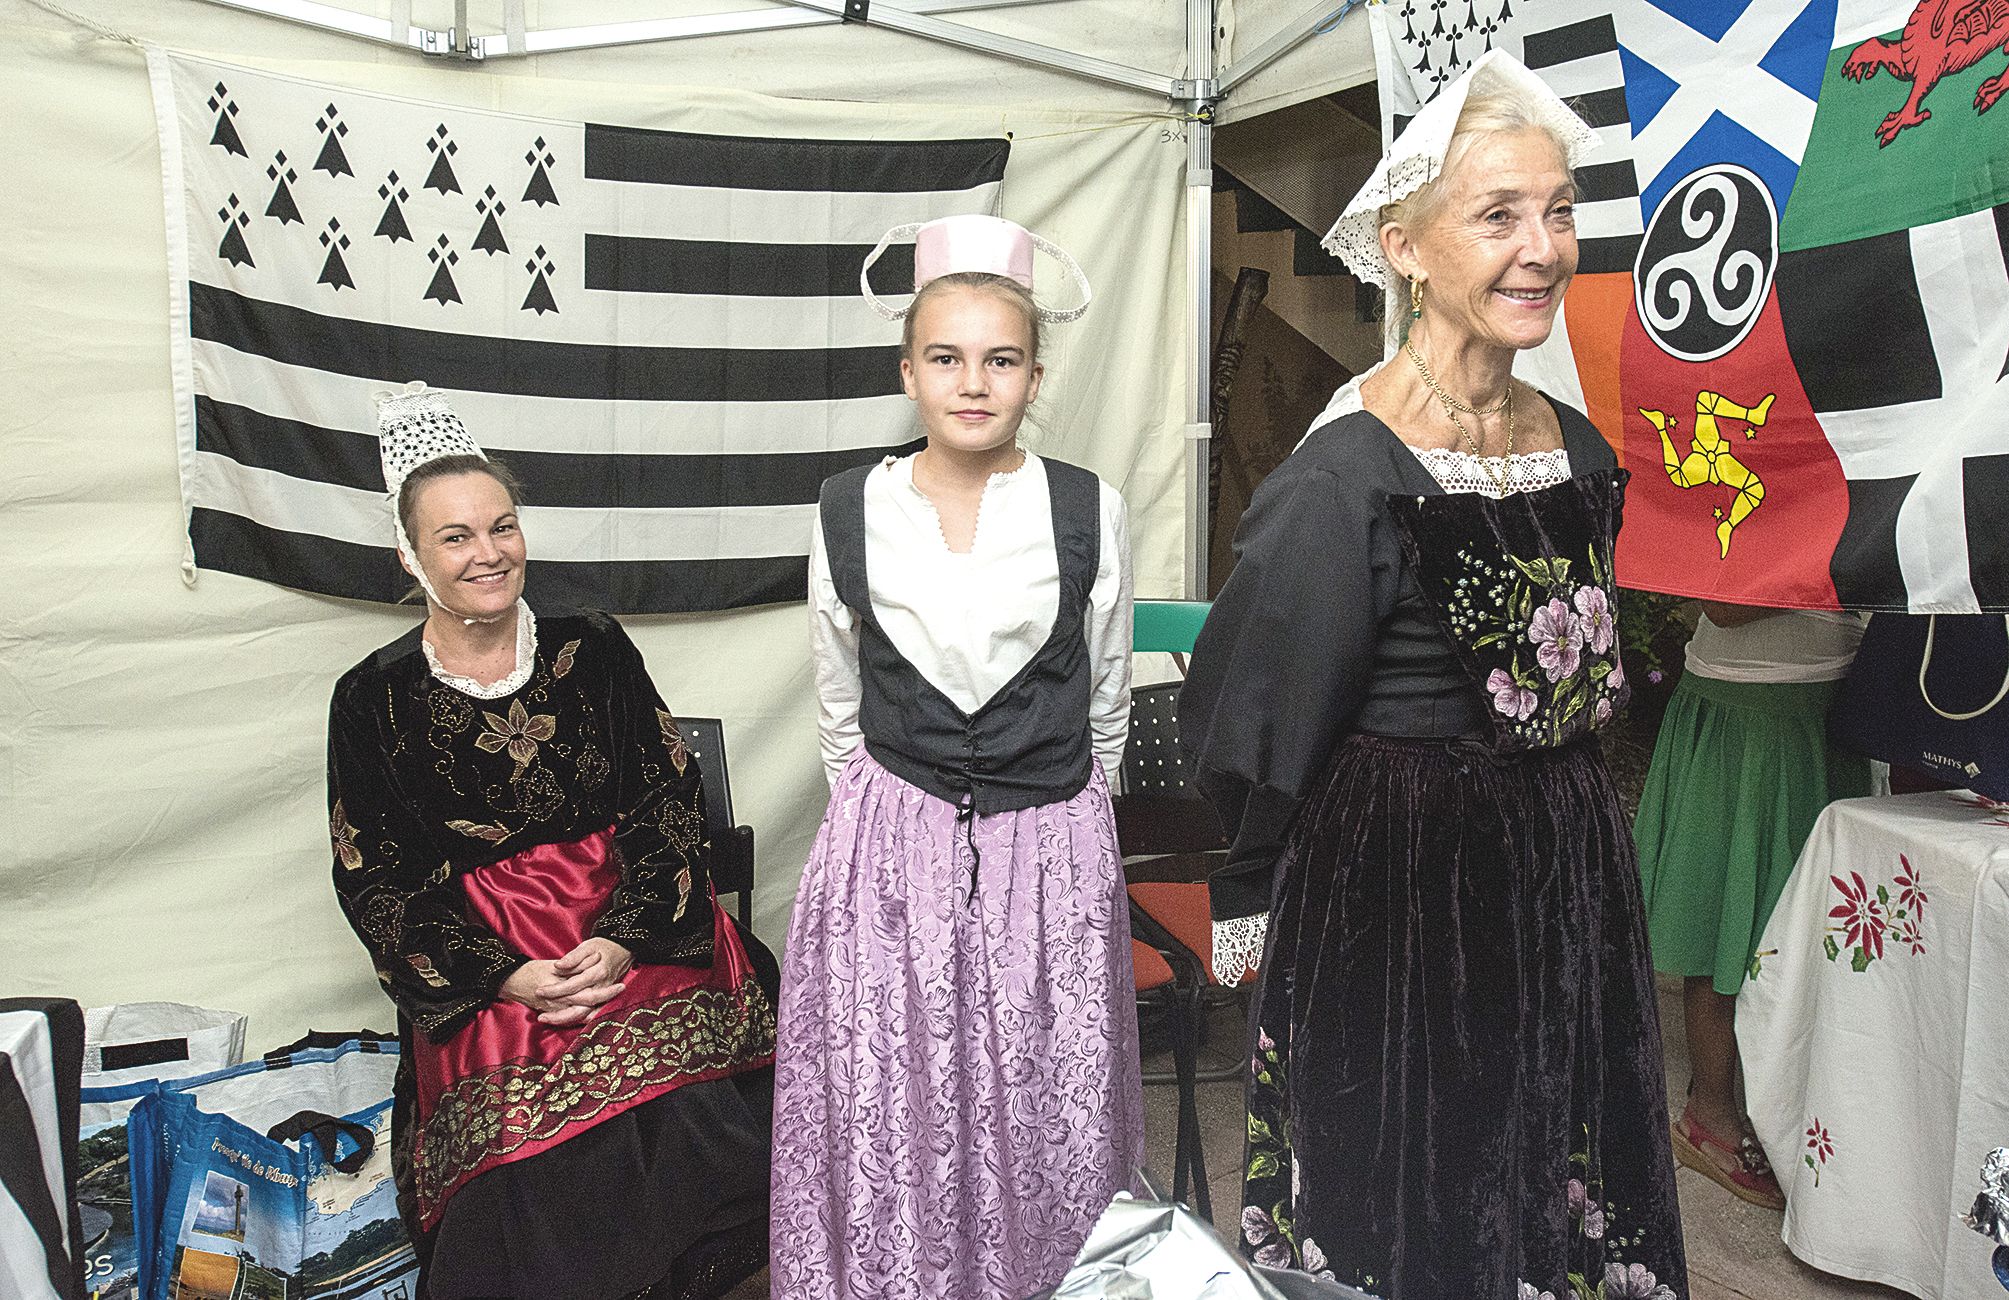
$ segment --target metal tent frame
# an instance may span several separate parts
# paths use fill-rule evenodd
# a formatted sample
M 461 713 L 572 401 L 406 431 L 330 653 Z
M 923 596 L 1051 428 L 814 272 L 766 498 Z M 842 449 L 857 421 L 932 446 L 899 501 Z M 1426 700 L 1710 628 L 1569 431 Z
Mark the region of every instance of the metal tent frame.
M 1188 156 L 1185 178 L 1190 345 L 1187 363 L 1186 546 L 1183 593 L 1191 600 L 1208 595 L 1211 284 L 1211 208 L 1215 111 L 1240 84 L 1312 36 L 1331 30 L 1361 0 L 1319 0 L 1226 68 L 1217 69 L 1215 0 L 1185 0 L 1186 77 L 1180 78 L 969 26 L 939 15 L 1063 1 L 1057 0 L 790 0 L 768 7 L 701 15 L 530 31 L 524 27 L 524 0 L 503 0 L 504 32 L 477 36 L 468 27 L 468 0 L 455 0 L 455 25 L 443 30 L 411 26 L 409 0 L 397 0 L 392 18 L 377 18 L 313 0 L 205 0 L 211 3 L 440 58 L 467 62 L 713 36 L 851 23 L 868 25 L 1161 98 L 1186 119 Z

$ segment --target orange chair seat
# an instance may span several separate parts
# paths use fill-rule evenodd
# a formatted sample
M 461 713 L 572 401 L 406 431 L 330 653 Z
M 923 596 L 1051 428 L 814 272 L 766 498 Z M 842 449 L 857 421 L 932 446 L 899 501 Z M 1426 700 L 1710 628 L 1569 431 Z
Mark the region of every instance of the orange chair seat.
M 1148 915 L 1198 958 L 1210 982 L 1220 983 L 1211 965 L 1213 934 L 1208 892 L 1205 883 L 1139 882 L 1128 886 L 1130 898 Z M 1252 980 L 1254 972 L 1244 975 L 1244 982 Z
M 1146 992 L 1170 985 L 1174 982 L 1174 972 L 1161 953 L 1144 942 L 1133 938 L 1133 966 L 1136 989 L 1141 992 Z

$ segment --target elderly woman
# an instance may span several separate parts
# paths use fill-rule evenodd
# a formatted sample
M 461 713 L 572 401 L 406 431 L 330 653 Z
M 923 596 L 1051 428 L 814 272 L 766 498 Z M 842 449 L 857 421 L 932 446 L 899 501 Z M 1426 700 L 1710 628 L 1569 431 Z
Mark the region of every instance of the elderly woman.
M 393 1124 L 394 1174 L 431 1297 L 707 1297 L 720 1295 L 764 1262 L 774 1015 L 741 935 L 711 899 L 699 773 L 632 643 L 611 618 L 553 610 L 537 618 L 522 599 L 526 550 L 513 478 L 484 456 L 438 393 L 409 390 L 381 403 L 379 424 L 401 558 L 427 596 L 427 621 L 355 666 L 336 685 L 330 723 L 329 789 L 336 893 L 398 1011 L 403 1043 Z
M 1390 1300 L 1684 1297 L 1686 1288 L 1654 998 L 1634 851 L 1619 800 L 1591 734 L 1626 699 L 1613 622 L 1611 559 L 1624 479 L 1607 444 L 1583 417 L 1511 378 L 1515 356 L 1548 338 L 1577 261 L 1571 166 L 1596 138 L 1543 84 L 1504 54 L 1492 53 L 1420 113 L 1328 239 L 1363 278 L 1389 286 L 1410 322 L 1400 353 L 1343 390 L 1318 426 L 1260 489 L 1237 534 L 1239 560 L 1202 633 L 1180 705 L 1202 784 L 1232 830 L 1230 862 L 1213 881 L 1217 971 L 1224 980 L 1260 959 L 1248 1108 L 1242 1246 L 1260 1262 L 1330 1275 Z

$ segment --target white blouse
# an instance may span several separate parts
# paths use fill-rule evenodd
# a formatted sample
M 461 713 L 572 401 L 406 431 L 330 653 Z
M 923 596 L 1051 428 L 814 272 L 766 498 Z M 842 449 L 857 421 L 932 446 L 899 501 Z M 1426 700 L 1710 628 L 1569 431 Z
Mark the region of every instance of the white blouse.
M 864 495 L 867 576 L 874 612 L 893 645 L 925 678 L 965 712 L 975 713 L 1012 679 L 1049 639 L 1059 607 L 1059 574 L 1046 469 L 1040 458 L 1028 452 L 1020 468 L 991 475 L 981 499 L 971 551 L 960 554 L 949 550 L 934 503 L 913 483 L 913 458 L 888 458 L 867 480 Z M 1090 741 L 1112 790 L 1119 788 L 1128 724 L 1132 631 L 1132 595 L 1126 508 L 1121 494 L 1104 482 L 1101 487 L 1100 564 L 1085 617 L 1091 676 Z M 819 701 L 819 738 L 827 776 L 833 786 L 862 739 L 859 723 L 861 684 L 857 615 L 839 599 L 830 574 L 820 517 L 813 532 L 808 572 L 812 651 Z

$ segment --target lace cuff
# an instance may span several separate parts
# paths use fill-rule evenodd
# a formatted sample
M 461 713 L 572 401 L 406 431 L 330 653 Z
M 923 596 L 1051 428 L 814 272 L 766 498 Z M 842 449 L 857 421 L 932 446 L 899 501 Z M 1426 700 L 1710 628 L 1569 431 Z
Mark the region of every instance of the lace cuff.
M 1233 987 L 1259 965 L 1267 930 L 1267 914 L 1260 913 L 1228 920 L 1215 920 L 1212 925 L 1212 953 L 1211 968 L 1214 980 L 1222 986 Z

